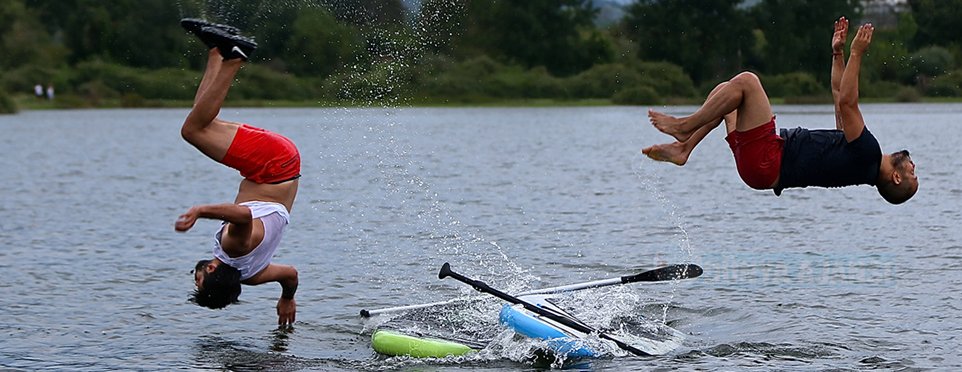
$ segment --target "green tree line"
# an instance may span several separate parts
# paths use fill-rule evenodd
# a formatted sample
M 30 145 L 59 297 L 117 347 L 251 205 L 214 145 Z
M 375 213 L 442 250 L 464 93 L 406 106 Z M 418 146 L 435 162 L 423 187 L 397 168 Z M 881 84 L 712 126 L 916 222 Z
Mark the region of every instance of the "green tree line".
M 191 100 L 205 59 L 203 46 L 179 27 L 179 18 L 194 17 L 235 25 L 258 40 L 259 46 L 250 64 L 245 67 L 230 98 L 243 102 L 276 101 L 325 104 L 474 103 L 540 99 L 555 100 L 594 100 L 624 104 L 689 102 L 697 99 L 719 81 L 743 69 L 759 72 L 771 95 L 791 101 L 821 101 L 827 98 L 832 22 L 843 14 L 855 25 L 882 16 L 865 10 L 885 2 L 849 0 L 637 0 L 624 7 L 625 16 L 615 24 L 597 25 L 598 10 L 590 0 L 423 0 L 406 4 L 399 0 L 109 0 L 4 0 L 0 6 L 0 111 L 15 111 L 15 101 L 34 106 L 51 105 L 67 107 L 156 105 Z M 959 96 L 962 91 L 960 29 L 954 26 L 962 14 L 962 0 L 910 0 L 877 27 L 875 39 L 863 66 L 863 96 L 894 100 L 916 100 L 923 96 Z M 28 99 L 36 84 L 56 86 L 57 102 L 39 104 Z

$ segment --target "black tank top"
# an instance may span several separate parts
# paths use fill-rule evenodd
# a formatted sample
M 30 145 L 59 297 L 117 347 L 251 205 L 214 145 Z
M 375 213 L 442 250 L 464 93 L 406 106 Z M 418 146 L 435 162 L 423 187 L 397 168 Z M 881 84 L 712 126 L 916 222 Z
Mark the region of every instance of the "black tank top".
M 809 130 L 801 127 L 793 129 L 781 129 L 781 137 L 785 138 L 779 183 L 774 189 L 775 195 L 780 195 L 782 190 L 786 188 L 815 186 L 822 187 L 839 187 L 865 184 L 874 186 L 877 182 L 882 155 L 880 147 L 875 138 L 866 127 L 860 136 L 851 142 L 846 142 L 843 130 Z

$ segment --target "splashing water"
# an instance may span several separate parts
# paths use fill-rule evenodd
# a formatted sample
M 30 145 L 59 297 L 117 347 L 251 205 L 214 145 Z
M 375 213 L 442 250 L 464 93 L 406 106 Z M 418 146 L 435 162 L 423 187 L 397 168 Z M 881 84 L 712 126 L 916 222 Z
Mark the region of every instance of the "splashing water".
M 651 169 L 645 167 L 643 160 L 639 166 L 635 167 L 635 173 L 639 180 L 642 187 L 656 200 L 663 211 L 667 214 L 669 223 L 673 225 L 678 231 L 679 237 L 677 243 L 678 248 L 683 252 L 686 258 L 685 263 L 691 263 L 693 254 L 690 237 L 683 222 L 677 215 L 675 206 L 662 191 L 656 176 Z M 671 290 L 668 296 L 668 300 L 663 307 L 662 316 L 662 323 L 667 322 L 667 316 L 669 305 L 674 299 L 677 289 L 677 281 L 671 281 Z

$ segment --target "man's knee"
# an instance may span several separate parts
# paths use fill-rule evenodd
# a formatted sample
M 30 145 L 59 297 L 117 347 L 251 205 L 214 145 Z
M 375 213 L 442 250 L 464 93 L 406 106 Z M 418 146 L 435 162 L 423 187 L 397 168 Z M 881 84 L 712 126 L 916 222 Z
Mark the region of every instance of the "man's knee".
M 731 79 L 728 83 L 735 86 L 739 87 L 739 90 L 746 92 L 762 91 L 763 87 L 759 78 L 757 75 L 751 72 L 742 72 Z
M 218 119 L 211 120 L 207 120 L 191 112 L 187 117 L 181 128 L 181 134 L 183 139 L 191 143 L 195 143 L 202 140 L 202 137 L 208 135 L 209 131 L 207 130 L 213 125 L 218 125 Z
M 762 86 L 759 78 L 756 74 L 752 72 L 747 71 L 738 74 L 728 82 L 732 83 L 751 86 L 752 85 L 758 86 Z
M 181 129 L 181 135 L 183 139 L 189 143 L 193 143 L 197 142 L 202 134 L 202 130 L 197 128 L 189 123 L 190 122 L 185 122 Z

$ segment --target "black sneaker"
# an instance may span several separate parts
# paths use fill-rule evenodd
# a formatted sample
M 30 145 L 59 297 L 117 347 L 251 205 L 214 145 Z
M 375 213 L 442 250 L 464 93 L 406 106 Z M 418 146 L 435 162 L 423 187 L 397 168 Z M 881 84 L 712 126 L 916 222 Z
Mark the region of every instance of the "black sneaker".
M 203 40 L 208 40 L 212 43 L 211 47 L 217 47 L 225 61 L 238 58 L 247 61 L 257 46 L 253 39 L 240 35 L 232 34 L 222 29 L 215 27 L 208 26 L 202 27 L 198 35 Z
M 223 30 L 232 35 L 237 35 L 241 32 L 239 29 L 233 26 L 214 23 L 198 18 L 185 18 L 180 21 L 181 27 L 195 35 L 209 48 L 212 48 L 216 46 L 214 41 L 201 32 L 202 28 L 207 27 L 214 27 Z

